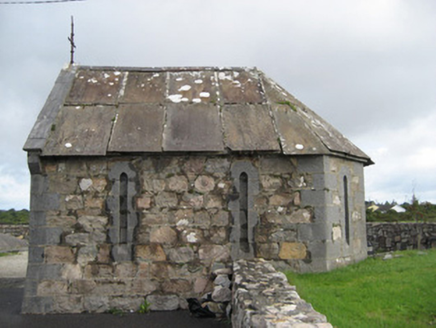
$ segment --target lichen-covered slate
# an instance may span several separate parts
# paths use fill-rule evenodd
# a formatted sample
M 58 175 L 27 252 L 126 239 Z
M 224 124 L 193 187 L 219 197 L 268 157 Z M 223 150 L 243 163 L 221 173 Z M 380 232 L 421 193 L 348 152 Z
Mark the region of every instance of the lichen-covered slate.
M 163 151 L 211 151 L 215 152 L 224 150 L 222 133 L 221 132 L 218 107 L 212 104 L 204 104 L 203 103 L 190 105 L 172 104 L 167 105 L 167 120 L 164 132 Z
M 121 71 L 116 71 L 82 70 L 79 70 L 69 95 L 66 101 L 66 104 L 74 105 L 79 104 L 114 104 L 117 102 L 124 75 Z
M 128 72 L 126 85 L 122 96 L 119 102 L 132 103 L 161 104 L 165 101 L 166 85 L 166 79 L 167 73 L 163 72 Z
M 109 146 L 108 151 L 113 152 L 161 152 L 163 126 L 164 122 L 164 106 L 143 104 L 128 105 L 120 105 L 119 111 L 117 116 Z
M 214 71 L 198 71 L 196 72 L 173 72 L 169 73 L 169 89 L 167 98 L 169 102 L 176 103 L 217 103 L 217 83 Z
M 271 118 L 269 112 L 268 106 L 264 105 L 226 105 L 223 109 L 224 126 L 226 146 L 233 151 L 279 151 L 280 148 Z
M 278 133 L 280 137 L 281 144 L 284 154 L 292 155 L 293 154 L 319 154 L 321 153 L 328 154 L 328 150 L 321 141 L 319 141 L 318 137 L 308 129 L 306 124 L 291 106 L 284 104 L 272 104 L 273 113 L 277 127 Z
M 108 154 L 112 152 L 183 152 L 187 151 L 210 152 L 253 152 L 257 151 L 280 152 L 286 155 L 331 154 L 348 157 L 372 165 L 370 158 L 324 120 L 284 89 L 256 69 L 207 67 L 179 68 L 129 68 L 72 66 L 62 71 L 25 145 L 26 151 L 41 151 L 43 155 L 57 156 L 74 155 Z M 113 116 L 110 120 L 102 120 L 97 124 L 94 117 L 88 113 L 83 117 L 75 113 L 77 107 L 88 110 L 95 109 L 97 105 L 107 106 Z M 76 148 L 66 149 L 62 143 L 65 136 L 77 138 Z M 89 134 L 88 126 L 93 124 L 99 129 L 98 136 Z M 62 132 L 58 122 L 55 132 L 50 130 L 56 120 L 68 129 Z M 111 120 L 118 116 L 115 126 Z M 91 122 L 85 122 L 89 115 Z
M 62 108 L 55 123 L 52 125 L 51 134 L 44 148 L 42 155 L 46 156 L 53 155 L 59 156 L 76 155 L 105 155 L 111 129 L 101 128 L 111 126 L 115 116 L 115 108 L 111 106 L 92 106 L 80 107 L 82 106 L 72 107 L 67 106 Z
M 253 72 L 241 71 L 223 71 L 218 73 L 218 77 L 223 98 L 224 103 L 229 104 L 260 103 L 264 102 L 263 92 L 258 78 Z
M 51 92 L 45 103 L 23 148 L 27 151 L 37 149 L 39 150 L 43 148 L 50 133 L 52 125 L 58 114 L 62 104 L 70 89 L 75 77 L 76 70 L 74 69 L 62 70 L 59 75 Z

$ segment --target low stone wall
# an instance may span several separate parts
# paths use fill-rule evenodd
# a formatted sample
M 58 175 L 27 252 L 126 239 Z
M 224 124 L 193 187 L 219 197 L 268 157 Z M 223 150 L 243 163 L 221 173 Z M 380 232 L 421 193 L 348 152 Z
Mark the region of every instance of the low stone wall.
M 15 237 L 23 237 L 24 239 L 28 239 L 29 231 L 29 226 L 27 225 L 10 225 L 0 224 L 0 233 L 9 234 Z
M 436 247 L 436 223 L 386 223 L 367 223 L 367 229 L 368 251 L 373 253 L 394 251 L 399 250 L 420 249 Z
M 311 305 L 300 298 L 294 286 L 289 285 L 286 277 L 283 273 L 276 271 L 270 263 L 261 259 L 247 261 L 245 260 L 240 260 L 234 263 L 233 272 L 232 323 L 233 328 L 253 327 L 266 328 L 284 327 L 299 328 L 332 328 L 332 326 L 327 320 L 325 316 L 315 311 Z

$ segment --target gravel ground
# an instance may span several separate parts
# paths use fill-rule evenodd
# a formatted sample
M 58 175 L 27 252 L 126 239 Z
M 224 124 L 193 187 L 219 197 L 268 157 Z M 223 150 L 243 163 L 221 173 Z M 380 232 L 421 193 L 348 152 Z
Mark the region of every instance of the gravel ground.
M 26 274 L 28 258 L 28 254 L 27 250 L 22 252 L 17 255 L 12 255 L 4 256 L 0 257 L 0 278 L 25 278 Z

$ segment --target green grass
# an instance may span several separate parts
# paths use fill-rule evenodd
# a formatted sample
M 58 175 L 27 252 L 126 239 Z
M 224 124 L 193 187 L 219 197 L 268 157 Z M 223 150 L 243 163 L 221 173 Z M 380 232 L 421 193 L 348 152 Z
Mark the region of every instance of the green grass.
M 17 255 L 21 253 L 18 251 L 11 251 L 13 252 L 9 252 L 1 253 L 0 251 L 0 257 L 3 257 Z
M 424 256 L 415 251 L 406 251 L 394 254 L 401 256 L 393 259 L 384 261 L 380 258 L 370 258 L 360 263 L 326 273 L 310 274 L 304 274 L 286 273 L 290 283 L 297 286 L 297 290 L 302 298 L 313 305 L 316 310 L 325 315 L 333 326 L 339 328 L 412 328 L 436 327 L 436 249 L 426 251 Z

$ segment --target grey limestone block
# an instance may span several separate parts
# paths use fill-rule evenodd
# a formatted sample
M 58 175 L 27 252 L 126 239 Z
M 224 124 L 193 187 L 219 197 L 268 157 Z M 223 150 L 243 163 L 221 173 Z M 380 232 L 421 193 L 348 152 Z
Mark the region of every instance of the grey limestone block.
M 170 311 L 177 310 L 179 307 L 179 297 L 176 295 L 150 295 L 146 297 L 146 301 L 151 304 L 150 305 L 150 310 L 155 311 Z

